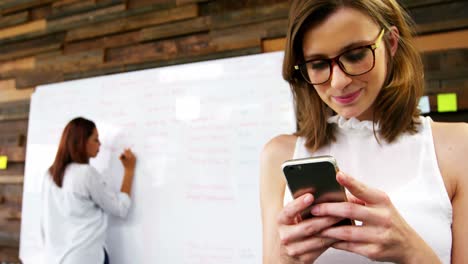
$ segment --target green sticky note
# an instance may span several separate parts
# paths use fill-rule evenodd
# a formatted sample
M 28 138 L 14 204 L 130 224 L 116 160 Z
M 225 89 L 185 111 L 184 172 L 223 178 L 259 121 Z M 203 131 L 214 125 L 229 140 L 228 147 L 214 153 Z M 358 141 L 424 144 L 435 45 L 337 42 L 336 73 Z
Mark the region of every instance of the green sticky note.
M 4 170 L 5 169 L 7 168 L 7 163 L 8 157 L 6 156 L 0 156 L 0 169 Z
M 437 97 L 437 102 L 438 112 L 456 112 L 457 110 L 457 95 L 454 93 L 447 93 L 445 94 L 438 94 Z

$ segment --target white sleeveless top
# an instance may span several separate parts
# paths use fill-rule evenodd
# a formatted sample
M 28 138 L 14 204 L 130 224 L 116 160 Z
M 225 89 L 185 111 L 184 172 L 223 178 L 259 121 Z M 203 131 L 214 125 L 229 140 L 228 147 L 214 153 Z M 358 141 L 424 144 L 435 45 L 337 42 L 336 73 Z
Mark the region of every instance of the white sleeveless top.
M 421 123 L 418 133 L 413 135 L 405 134 L 393 143 L 389 144 L 382 139 L 380 145 L 374 137 L 371 121 L 360 121 L 354 118 L 348 119 L 338 116 L 333 116 L 328 119 L 328 123 L 334 123 L 337 127 L 336 135 L 337 141 L 311 154 L 305 147 L 305 138 L 298 138 L 294 153 L 294 159 L 314 156 L 331 155 L 335 157 L 340 170 L 348 174 L 369 186 L 383 191 L 388 194 L 392 202 L 402 216 L 407 222 L 425 241 L 435 252 L 444 263 L 451 263 L 452 235 L 451 231 L 452 217 L 452 207 L 438 165 L 432 136 L 431 121 L 430 117 L 420 117 Z M 330 248 L 319 257 L 314 263 L 347 263 L 355 264 L 375 262 L 356 254 Z M 285 204 L 292 200 L 290 192 L 286 190 L 284 200 Z

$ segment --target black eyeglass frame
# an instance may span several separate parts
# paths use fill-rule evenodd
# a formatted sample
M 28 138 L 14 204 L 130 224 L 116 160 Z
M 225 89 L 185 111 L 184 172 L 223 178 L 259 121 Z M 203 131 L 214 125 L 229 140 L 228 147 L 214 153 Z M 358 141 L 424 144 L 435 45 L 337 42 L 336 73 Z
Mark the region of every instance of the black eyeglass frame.
M 375 51 L 380 45 L 381 40 L 385 32 L 385 29 L 382 29 L 378 36 L 376 40 L 373 44 L 366 45 L 357 47 L 347 50 L 332 58 L 316 59 L 312 59 L 304 62 L 300 64 L 294 66 L 294 69 L 300 72 L 305 81 L 313 85 L 318 85 L 323 84 L 329 81 L 331 77 L 332 68 L 334 64 L 337 64 L 344 73 L 350 76 L 359 76 L 367 73 L 371 71 L 375 66 Z M 366 48 L 370 49 L 373 55 L 373 61 L 372 65 L 370 69 L 362 73 L 358 74 L 352 74 L 348 73 L 342 64 L 339 60 L 341 56 L 353 50 L 361 49 Z M 309 80 L 308 82 L 309 76 L 304 76 L 305 73 L 300 69 L 305 66 L 312 61 L 324 61 L 328 63 L 329 67 L 329 75 L 326 81 L 318 83 L 313 83 Z M 306 70 L 307 73 L 307 67 Z

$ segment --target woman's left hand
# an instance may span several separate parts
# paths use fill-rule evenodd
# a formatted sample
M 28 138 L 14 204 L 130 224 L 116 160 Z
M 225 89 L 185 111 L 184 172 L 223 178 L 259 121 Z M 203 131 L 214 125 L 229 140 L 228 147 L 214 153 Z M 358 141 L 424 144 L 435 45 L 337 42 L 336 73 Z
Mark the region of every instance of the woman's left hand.
M 383 261 L 387 261 L 399 263 L 442 263 L 434 252 L 416 232 L 409 225 L 397 211 L 387 194 L 379 190 L 367 187 L 366 185 L 339 171 L 337 175 L 338 182 L 347 189 L 352 195 L 347 202 L 341 203 L 324 203 L 316 205 L 312 208 L 312 214 L 318 216 L 331 216 L 348 218 L 363 222 L 363 226 L 339 226 L 329 228 L 321 232 L 321 236 L 341 240 L 332 245 L 334 248 L 356 253 L 364 256 L 372 260 Z

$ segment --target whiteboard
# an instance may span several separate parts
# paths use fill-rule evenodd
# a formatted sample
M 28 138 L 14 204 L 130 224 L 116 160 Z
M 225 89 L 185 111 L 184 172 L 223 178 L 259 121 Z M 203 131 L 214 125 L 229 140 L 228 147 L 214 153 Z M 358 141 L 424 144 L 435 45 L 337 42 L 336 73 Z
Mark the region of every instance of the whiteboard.
M 102 144 L 100 152 L 91 162 L 108 180 L 115 189 L 119 189 L 124 171 L 117 156 L 126 147 L 132 147 L 138 158 L 132 195 L 132 206 L 126 220 L 109 217 L 107 246 L 112 264 L 137 263 L 224 263 L 228 264 L 261 263 L 261 224 L 259 200 L 259 158 L 262 147 L 273 136 L 283 133 L 293 133 L 295 126 L 291 95 L 288 84 L 281 78 L 282 52 L 277 52 L 174 66 L 53 84 L 38 87 L 31 100 L 26 160 L 21 229 L 20 256 L 24 264 L 37 263 L 41 256 L 39 225 L 41 185 L 44 174 L 53 161 L 64 126 L 74 117 L 82 116 L 96 122 Z

